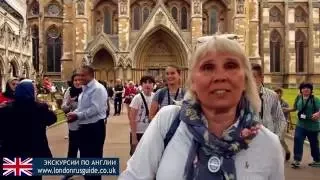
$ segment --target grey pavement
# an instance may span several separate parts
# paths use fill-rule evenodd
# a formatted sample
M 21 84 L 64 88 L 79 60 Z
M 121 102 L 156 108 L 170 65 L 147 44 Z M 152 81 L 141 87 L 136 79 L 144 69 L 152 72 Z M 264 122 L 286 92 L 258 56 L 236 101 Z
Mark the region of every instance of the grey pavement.
M 107 132 L 105 144 L 104 149 L 104 157 L 119 157 L 120 161 L 121 171 L 125 170 L 127 160 L 129 159 L 129 125 L 126 113 L 124 110 L 121 116 L 112 116 L 108 119 L 107 128 Z M 301 169 L 292 169 L 290 166 L 291 161 L 285 163 L 285 167 L 286 180 L 320 180 L 320 168 L 312 168 L 307 166 L 308 163 L 312 161 L 308 144 L 304 148 L 304 155 Z M 54 157 L 66 157 L 67 151 L 67 146 L 68 140 L 64 138 L 67 134 L 67 123 L 62 124 L 48 129 L 47 134 L 50 146 L 52 152 Z M 47 180 L 57 180 L 61 178 L 57 176 L 47 176 L 42 179 Z M 104 175 L 103 180 L 114 180 L 118 177 L 105 176 Z M 292 139 L 287 139 L 287 143 L 292 150 L 293 144 Z M 79 176 L 72 179 L 84 179 L 80 176 Z M 263 152 L 260 153 L 263 155 Z

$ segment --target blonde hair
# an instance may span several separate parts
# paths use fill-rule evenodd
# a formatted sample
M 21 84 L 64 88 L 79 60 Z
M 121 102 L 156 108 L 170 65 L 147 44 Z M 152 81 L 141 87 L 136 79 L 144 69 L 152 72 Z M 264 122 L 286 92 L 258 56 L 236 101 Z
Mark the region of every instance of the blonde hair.
M 134 83 L 131 79 L 128 83 L 130 85 L 134 85 Z
M 244 51 L 241 46 L 236 40 L 232 40 L 226 37 L 220 36 L 208 36 L 204 37 L 197 42 L 199 42 L 194 52 L 191 57 L 190 62 L 190 70 L 188 75 L 187 84 L 188 89 L 184 99 L 196 100 L 195 92 L 192 91 L 190 87 L 192 82 L 191 78 L 193 71 L 195 67 L 199 62 L 201 58 L 205 56 L 210 52 L 228 53 L 238 57 L 243 65 L 245 74 L 245 93 L 244 91 L 245 96 L 248 100 L 250 102 L 251 106 L 255 112 L 260 112 L 261 106 L 261 101 L 258 94 L 256 84 L 252 72 L 250 62 L 246 56 Z

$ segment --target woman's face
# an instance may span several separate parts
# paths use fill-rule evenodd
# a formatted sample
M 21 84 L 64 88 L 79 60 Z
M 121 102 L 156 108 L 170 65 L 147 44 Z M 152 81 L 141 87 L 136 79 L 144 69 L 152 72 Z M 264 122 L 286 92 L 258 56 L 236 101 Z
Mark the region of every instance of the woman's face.
M 79 88 L 81 88 L 81 77 L 79 76 L 75 76 L 73 80 L 73 83 L 74 87 Z
M 13 80 L 9 83 L 9 87 L 10 85 L 11 90 L 15 91 L 16 88 L 19 82 L 18 80 Z
M 236 107 L 240 99 L 245 88 L 245 73 L 243 65 L 239 57 L 226 53 L 220 53 L 210 52 L 205 56 L 201 58 L 195 66 L 192 72 L 191 79 L 191 90 L 196 93 L 196 95 L 201 104 L 207 108 L 224 110 Z
M 301 91 L 303 96 L 310 96 L 311 94 L 311 89 L 309 88 L 303 88 Z
M 133 82 L 129 82 L 128 87 L 133 88 L 134 87 L 134 83 Z
M 167 83 L 172 85 L 174 84 L 178 84 L 180 80 L 180 75 L 177 70 L 176 68 L 172 67 L 170 67 L 170 66 L 166 68 L 166 73 Z

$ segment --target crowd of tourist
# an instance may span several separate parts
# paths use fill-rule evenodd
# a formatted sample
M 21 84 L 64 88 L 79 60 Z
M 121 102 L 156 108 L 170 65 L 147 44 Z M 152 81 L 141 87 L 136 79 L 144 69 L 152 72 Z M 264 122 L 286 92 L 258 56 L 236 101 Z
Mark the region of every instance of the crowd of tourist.
M 200 37 L 191 59 L 190 71 L 186 85 L 181 84 L 181 72 L 179 66 L 171 65 L 165 69 L 165 81 L 157 80 L 149 75 L 142 76 L 138 85 L 131 81 L 124 83 L 117 78 L 114 85 L 95 79 L 93 67 L 85 66 L 75 72 L 70 79 L 69 87 L 65 90 L 62 105 L 62 109 L 66 116 L 69 131 L 68 136 L 69 143 L 67 157 L 76 157 L 79 151 L 81 157 L 103 157 L 103 149 L 106 133 L 105 126 L 110 115 L 110 100 L 113 100 L 114 116 L 120 116 L 124 104 L 127 110 L 130 127 L 130 157 L 125 170 L 118 179 L 128 180 L 149 179 L 201 180 L 212 179 L 247 179 L 284 180 L 284 161 L 290 160 L 291 153 L 284 137 L 290 124 L 290 112 L 297 111 L 297 121 L 295 129 L 292 168 L 299 168 L 301 164 L 304 141 L 307 137 L 310 143 L 311 153 L 313 160 L 308 166 L 315 167 L 320 167 L 319 135 L 320 129 L 320 99 L 313 94 L 313 85 L 307 82 L 301 83 L 294 104 L 290 106 L 283 98 L 283 92 L 282 88 L 270 89 L 264 86 L 263 82 L 264 76 L 262 67 L 258 64 L 251 64 L 239 44 L 234 40 L 217 36 Z M 0 132 L 0 153 L 6 156 L 52 157 L 46 135 L 46 127 L 56 122 L 56 116 L 46 103 L 37 100 L 37 89 L 34 81 L 26 79 L 22 80 L 13 77 L 7 82 L 5 91 L 0 95 L 0 115 L 1 119 Z M 43 87 L 48 94 L 58 91 L 49 78 L 44 77 Z M 9 133 L 18 130 L 22 132 L 23 136 L 15 137 Z M 101 179 L 101 176 L 85 176 L 85 179 Z M 27 128 L 32 129 L 32 133 L 27 133 Z M 64 180 L 72 176 L 64 176 Z

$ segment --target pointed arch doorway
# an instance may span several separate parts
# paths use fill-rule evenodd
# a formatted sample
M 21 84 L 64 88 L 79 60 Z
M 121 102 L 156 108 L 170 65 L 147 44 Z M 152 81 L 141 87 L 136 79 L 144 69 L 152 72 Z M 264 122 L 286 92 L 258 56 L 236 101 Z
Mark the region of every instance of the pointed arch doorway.
M 112 84 L 115 80 L 115 74 L 114 61 L 112 55 L 105 49 L 103 48 L 96 52 L 96 53 L 93 58 L 93 61 L 91 65 L 92 65 L 95 70 L 95 77 L 97 80 L 101 80 Z
M 154 76 L 156 80 L 165 79 L 165 68 L 169 65 L 178 65 L 181 69 L 181 74 L 182 80 L 181 85 L 184 85 L 187 77 L 187 52 L 182 43 L 177 37 L 176 35 L 166 28 L 161 26 L 149 32 L 138 45 L 136 49 L 135 56 L 135 69 L 133 73 L 133 79 L 138 82 L 143 75 L 148 74 Z

